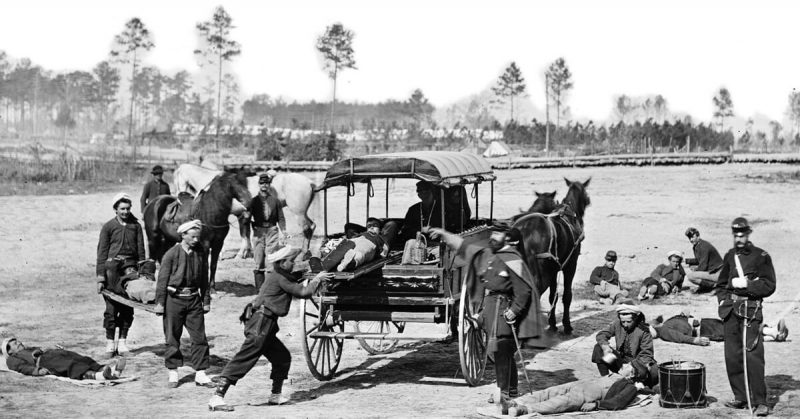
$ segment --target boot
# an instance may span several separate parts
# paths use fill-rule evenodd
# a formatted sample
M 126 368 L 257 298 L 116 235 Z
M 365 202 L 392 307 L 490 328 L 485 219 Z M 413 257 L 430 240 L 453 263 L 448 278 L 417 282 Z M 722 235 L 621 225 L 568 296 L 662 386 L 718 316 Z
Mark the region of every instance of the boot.
M 274 394 L 270 394 L 268 401 L 269 406 L 270 405 L 281 405 L 286 403 L 290 401 L 291 400 L 287 397 L 281 396 L 283 395 L 279 393 L 277 394 L 272 393 Z
M 114 339 L 113 338 L 111 339 L 107 339 L 107 341 L 105 349 L 105 355 L 110 358 L 114 356 L 117 350 L 116 344 Z
M 130 354 L 130 350 L 127 346 L 126 342 L 126 338 L 120 338 L 117 345 L 117 351 L 119 355 L 126 355 Z
M 177 369 L 169 369 L 168 372 L 168 382 L 167 387 L 170 388 L 177 388 L 179 384 L 178 374 Z
M 217 387 L 213 383 L 211 379 L 207 376 L 204 370 L 197 370 L 195 376 L 195 382 L 196 386 L 208 387 L 212 388 Z
M 259 270 L 255 270 L 253 271 L 254 275 L 254 281 L 257 293 L 261 288 L 262 286 L 265 281 L 265 275 L 264 271 Z
M 210 411 L 223 411 L 227 412 L 234 411 L 233 407 L 226 404 L 224 400 L 224 397 L 227 391 L 231 384 L 227 378 L 223 377 L 219 377 L 217 386 L 214 394 L 209 401 L 208 405 Z

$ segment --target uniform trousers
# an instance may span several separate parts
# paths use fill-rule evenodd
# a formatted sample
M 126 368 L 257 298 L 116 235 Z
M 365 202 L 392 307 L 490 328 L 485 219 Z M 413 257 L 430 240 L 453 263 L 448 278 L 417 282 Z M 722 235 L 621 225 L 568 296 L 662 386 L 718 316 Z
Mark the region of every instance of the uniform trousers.
M 742 339 L 744 320 L 731 312 L 724 321 L 725 345 L 725 355 L 726 367 L 732 391 L 736 400 L 741 401 L 747 400 L 744 378 L 743 352 L 746 352 L 749 386 L 752 397 L 751 402 L 753 407 L 766 403 L 767 399 L 766 394 L 764 348 L 760 330 L 762 322 L 762 316 L 759 308 L 755 319 L 751 320 L 747 328 L 747 350 L 742 347 Z
M 105 306 L 103 326 L 106 331 L 106 338 L 114 340 L 116 328 L 120 329 L 119 336 L 120 340 L 126 338 L 133 321 L 134 315 L 134 310 L 133 308 L 104 297 L 105 302 Z M 106 286 L 111 292 L 124 294 L 124 288 L 120 293 L 120 278 L 119 271 L 124 261 L 113 259 L 105 262 L 106 274 Z
M 88 372 L 96 372 L 102 370 L 103 366 L 90 357 L 84 356 L 72 351 L 60 349 L 45 350 L 39 359 L 39 368 L 45 368 L 55 375 L 79 380 L 84 378 L 84 374 Z
M 183 355 L 180 349 L 180 341 L 184 326 L 189 334 L 191 345 L 191 364 L 196 371 L 208 369 L 210 363 L 209 359 L 210 353 L 205 331 L 203 305 L 200 295 L 196 295 L 188 297 L 179 297 L 167 296 L 163 324 L 167 348 L 164 355 L 166 368 L 173 369 L 183 366 Z
M 515 341 L 513 337 L 497 337 L 497 349 L 494 353 L 496 373 L 497 384 L 502 394 L 514 398 L 518 396 L 518 372 L 516 362 L 514 356 L 517 350 Z
M 270 377 L 273 381 L 272 393 L 280 393 L 283 380 L 287 378 L 291 363 L 291 356 L 288 350 L 276 335 L 279 329 L 276 317 L 257 310 L 245 325 L 245 340 L 240 349 L 224 368 L 220 376 L 227 379 L 233 386 L 252 369 L 263 354 L 272 365 Z
M 266 256 L 276 251 L 279 246 L 279 231 L 277 226 L 273 226 L 271 227 L 254 227 L 253 230 L 255 242 L 254 245 L 254 257 L 256 264 L 256 269 L 265 269 L 265 264 Z M 266 271 L 272 271 L 272 265 L 266 267 Z

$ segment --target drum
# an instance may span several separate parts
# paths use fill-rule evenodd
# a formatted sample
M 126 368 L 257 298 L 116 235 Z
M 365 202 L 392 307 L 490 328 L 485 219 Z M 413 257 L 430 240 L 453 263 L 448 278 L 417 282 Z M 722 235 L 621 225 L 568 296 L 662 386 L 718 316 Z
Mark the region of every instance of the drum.
M 673 361 L 659 364 L 660 406 L 667 408 L 700 408 L 707 407 L 705 371 L 705 367 L 702 363 L 690 361 Z

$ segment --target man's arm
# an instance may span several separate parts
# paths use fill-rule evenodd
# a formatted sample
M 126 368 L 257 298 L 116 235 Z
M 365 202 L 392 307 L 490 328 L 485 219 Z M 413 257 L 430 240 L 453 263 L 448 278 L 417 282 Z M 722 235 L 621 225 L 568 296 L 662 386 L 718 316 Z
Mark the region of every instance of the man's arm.
M 599 266 L 594 268 L 590 275 L 589 282 L 593 285 L 600 285 L 602 280 L 602 274 L 601 276 L 602 269 L 603 268 Z
M 166 303 L 167 291 L 167 287 L 169 282 L 169 278 L 173 269 L 174 259 L 175 252 L 169 250 L 162 259 L 161 267 L 160 268 L 156 285 L 156 296 L 155 303 L 163 307 Z
M 529 285 L 512 270 L 510 268 L 506 267 L 505 271 L 509 274 L 512 284 L 514 298 L 509 308 L 517 318 L 524 310 L 529 307 L 531 298 L 532 291 Z
M 732 252 L 727 252 L 723 259 L 723 265 L 719 275 L 718 280 L 715 286 L 716 294 L 719 306 L 724 301 L 729 299 L 731 292 L 728 288 L 728 284 L 730 279 L 731 273 L 730 267 L 732 262 Z
M 281 231 L 286 232 L 286 223 L 285 216 L 283 208 L 280 204 L 276 197 L 275 201 L 276 203 L 276 209 L 278 216 L 278 224 L 281 230 Z
M 6 363 L 9 369 L 26 375 L 37 375 L 37 370 L 36 366 L 28 363 L 24 360 L 14 356 L 6 358 Z
M 148 198 L 149 198 L 150 190 L 152 182 L 148 181 L 144 186 L 142 194 L 140 198 L 140 209 L 143 215 L 147 202 Z
M 97 253 L 96 274 L 98 277 L 105 276 L 105 263 L 108 258 L 110 235 L 108 224 L 104 224 L 101 229 L 98 242 Z
M 776 280 L 774 268 L 770 256 L 767 252 L 762 252 L 757 273 L 757 279 L 749 280 L 747 282 L 747 290 L 750 295 L 757 298 L 765 298 L 771 296 L 774 292 L 776 288 Z
M 144 240 L 143 230 L 141 226 L 137 220 L 136 224 L 137 246 L 137 251 L 138 261 L 140 262 L 145 260 L 146 256 Z
M 642 334 L 639 345 L 640 349 L 635 358 L 631 362 L 631 366 L 635 369 L 636 377 L 644 377 L 648 372 L 648 366 L 655 362 L 654 357 L 653 341 L 649 331 L 642 331 Z
M 598 332 L 596 336 L 596 341 L 599 345 L 605 349 L 605 347 L 610 347 L 609 340 L 615 336 L 615 322 L 611 322 L 603 329 Z
M 697 269 L 699 271 L 710 271 L 709 261 L 710 257 L 710 252 L 707 246 L 707 244 L 701 241 L 698 246 L 699 255 L 696 251 L 696 254 L 698 258 Z
M 286 278 L 282 275 L 278 275 L 278 283 L 281 289 L 292 296 L 299 298 L 309 298 L 317 289 L 321 281 L 326 278 L 331 278 L 334 274 L 323 271 L 319 273 L 305 285 L 301 283 L 294 282 Z

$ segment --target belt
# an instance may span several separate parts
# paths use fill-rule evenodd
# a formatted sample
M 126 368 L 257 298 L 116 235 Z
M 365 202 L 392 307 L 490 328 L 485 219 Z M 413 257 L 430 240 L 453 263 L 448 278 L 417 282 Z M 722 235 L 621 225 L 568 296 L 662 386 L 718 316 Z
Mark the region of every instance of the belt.
M 736 301 L 742 301 L 746 300 L 751 301 L 760 301 L 763 299 L 759 298 L 754 298 L 747 296 L 743 296 L 735 294 L 730 294 L 730 296 L 731 300 Z
M 265 223 L 260 225 L 254 224 L 253 227 L 256 228 L 270 228 L 275 226 L 277 224 L 273 223 Z
M 174 290 L 172 294 L 173 297 L 192 297 L 199 294 L 199 289 L 191 287 L 179 287 Z
M 267 317 L 273 318 L 277 318 L 278 316 L 276 315 L 264 305 L 260 305 L 255 311 L 256 313 L 260 313 Z

